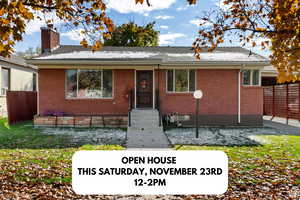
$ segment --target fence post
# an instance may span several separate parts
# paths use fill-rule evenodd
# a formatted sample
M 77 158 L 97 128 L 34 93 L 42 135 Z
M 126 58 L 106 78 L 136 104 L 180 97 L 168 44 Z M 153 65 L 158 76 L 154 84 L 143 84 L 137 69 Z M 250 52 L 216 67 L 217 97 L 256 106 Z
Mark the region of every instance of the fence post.
M 300 122 L 300 81 L 298 84 L 298 119 Z
M 288 124 L 289 116 L 289 88 L 287 83 L 286 85 L 286 124 Z
M 273 84 L 272 89 L 272 116 L 271 121 L 275 116 L 275 87 Z
M 264 116 L 266 114 L 265 109 L 266 111 L 265 106 L 265 87 L 263 87 L 263 114 Z

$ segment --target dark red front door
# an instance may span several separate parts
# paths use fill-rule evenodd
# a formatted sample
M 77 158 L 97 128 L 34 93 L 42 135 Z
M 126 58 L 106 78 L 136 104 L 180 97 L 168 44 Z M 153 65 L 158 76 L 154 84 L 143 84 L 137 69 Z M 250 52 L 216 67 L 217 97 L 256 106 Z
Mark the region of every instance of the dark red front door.
M 153 71 L 148 70 L 138 71 L 140 70 L 136 71 L 136 100 L 137 100 L 136 104 L 137 108 L 148 108 L 153 107 Z

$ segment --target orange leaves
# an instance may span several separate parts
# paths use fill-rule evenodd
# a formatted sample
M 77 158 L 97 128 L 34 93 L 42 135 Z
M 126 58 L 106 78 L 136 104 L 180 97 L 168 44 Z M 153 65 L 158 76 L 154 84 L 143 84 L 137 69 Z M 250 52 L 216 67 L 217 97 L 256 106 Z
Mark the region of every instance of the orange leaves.
M 88 43 L 86 39 L 83 39 L 80 43 L 83 47 L 87 48 L 88 47 Z
M 93 50 L 101 48 L 102 44 L 103 38 L 109 38 L 111 33 L 115 30 L 113 21 L 106 15 L 106 5 L 104 0 L 25 0 L 14 0 L 12 1 L 0 1 L 0 44 L 2 45 L 0 51 L 0 56 L 9 56 L 13 51 L 14 42 L 8 42 L 6 41 L 22 40 L 26 25 L 30 21 L 36 19 L 44 20 L 43 16 L 35 16 L 33 12 L 38 11 L 44 14 L 51 14 L 55 13 L 57 18 L 65 22 L 66 27 L 76 30 L 79 29 L 84 29 L 85 31 L 84 35 L 88 38 L 80 42 L 82 46 L 88 47 L 89 45 L 93 46 Z M 151 0 L 131 0 L 143 5 L 145 3 L 149 6 L 151 6 Z M 197 0 L 185 0 L 190 4 L 195 4 Z M 47 23 L 55 23 L 54 19 L 48 19 Z
M 194 46 L 196 57 L 199 58 L 197 50 L 206 47 L 210 50 L 214 50 L 220 43 L 224 42 L 225 35 L 230 41 L 232 37 L 243 45 L 249 44 L 253 47 L 259 47 L 263 49 L 271 48 L 272 52 L 270 58 L 273 65 L 279 69 L 279 80 L 282 82 L 300 80 L 300 20 L 299 15 L 300 11 L 299 0 L 270 0 L 252 1 L 230 0 L 223 1 L 224 5 L 228 5 L 226 11 L 223 10 L 207 12 L 201 19 L 212 24 L 212 26 L 206 27 L 200 27 L 199 34 L 194 43 Z
M 286 1 L 278 0 L 274 0 L 272 4 L 274 8 L 270 14 L 270 22 L 276 30 L 280 30 L 280 33 L 276 34 L 270 34 L 272 41 L 272 48 L 271 63 L 283 72 L 279 74 L 279 79 L 281 82 L 292 81 L 300 80 L 300 71 L 299 67 L 300 59 L 300 55 L 296 52 L 299 52 L 300 48 L 300 38 L 299 34 L 300 30 L 300 22 L 299 17 L 300 9 L 298 0 L 290 0 Z
M 3 6 L 0 10 L 0 16 L 3 16 L 5 14 L 5 10 Z
M 0 56 L 6 56 L 11 55 L 14 44 L 14 40 L 22 40 L 25 30 L 27 22 L 35 19 L 45 20 L 46 23 L 55 23 L 58 19 L 65 22 L 67 28 L 77 30 L 84 29 L 84 36 L 87 38 L 79 43 L 85 47 L 93 46 L 93 50 L 101 48 L 101 42 L 104 37 L 108 37 L 108 34 L 114 30 L 114 25 L 112 20 L 105 14 L 106 6 L 103 0 L 43 0 L 45 1 L 39 0 L 17 0 L 12 1 L 1 1 L 0 6 L 0 44 L 1 42 Z M 40 15 L 34 15 L 37 10 L 43 14 L 57 15 L 49 19 L 44 19 L 44 17 Z
M 197 2 L 197 0 L 188 0 L 188 1 L 190 5 L 198 3 Z
M 257 26 L 255 30 L 259 32 L 263 32 L 266 31 L 266 28 L 258 27 Z
M 136 4 L 141 3 L 139 4 L 144 4 L 142 3 L 146 2 L 148 6 L 152 6 L 151 5 L 149 0 L 135 0 Z
M 95 41 L 94 45 L 92 46 L 92 50 L 93 52 L 100 49 L 101 47 L 102 49 L 103 43 L 100 41 Z
M 144 0 L 135 0 L 136 4 L 141 3 L 139 4 L 143 4 Z

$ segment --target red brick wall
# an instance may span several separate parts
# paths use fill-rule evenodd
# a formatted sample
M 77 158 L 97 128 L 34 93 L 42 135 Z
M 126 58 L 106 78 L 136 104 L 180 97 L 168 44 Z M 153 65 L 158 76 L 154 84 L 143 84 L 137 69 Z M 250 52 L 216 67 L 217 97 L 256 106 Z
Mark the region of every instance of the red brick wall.
M 241 89 L 241 115 L 262 115 L 263 113 L 263 88 L 258 86 L 242 86 Z
M 200 102 L 200 114 L 206 114 L 227 115 L 237 114 L 237 96 L 238 92 L 237 87 L 237 74 L 238 70 L 216 70 L 202 69 L 197 71 L 197 89 L 201 89 L 203 91 L 204 95 Z M 162 101 L 163 113 L 178 112 L 184 114 L 195 114 L 195 99 L 193 98 L 193 94 L 184 94 L 166 93 L 166 75 L 165 70 L 161 71 L 159 76 L 160 82 L 160 94 Z M 156 77 L 158 75 L 156 72 Z
M 39 70 L 39 113 L 41 114 L 47 110 L 63 111 L 69 114 L 83 115 L 112 114 L 127 114 L 128 106 L 128 100 L 124 96 L 127 91 L 134 87 L 134 70 L 114 70 L 114 99 L 65 99 L 65 70 L 52 70 Z M 238 70 L 218 70 L 202 69 L 197 71 L 197 89 L 201 89 L 204 95 L 200 102 L 200 114 L 205 115 L 237 115 L 238 104 L 237 93 L 238 95 L 237 82 L 237 76 Z M 160 90 L 161 106 L 164 113 L 178 112 L 182 114 L 194 114 L 195 110 L 195 100 L 192 94 L 182 94 L 166 93 L 166 75 L 165 70 L 161 70 L 159 76 L 160 84 Z M 241 86 L 241 115 L 262 115 L 263 110 L 262 91 L 261 87 L 247 87 Z M 156 70 L 156 85 L 157 86 L 158 73 Z
M 47 110 L 51 110 L 60 111 L 64 112 L 68 114 L 85 115 L 110 114 L 127 114 L 128 108 L 128 99 L 124 98 L 125 94 L 129 89 L 134 87 L 134 70 L 113 70 L 114 88 L 113 86 L 114 98 L 112 99 L 65 99 L 65 70 L 59 69 L 58 70 L 54 69 L 43 69 L 39 71 L 39 114 L 43 114 Z

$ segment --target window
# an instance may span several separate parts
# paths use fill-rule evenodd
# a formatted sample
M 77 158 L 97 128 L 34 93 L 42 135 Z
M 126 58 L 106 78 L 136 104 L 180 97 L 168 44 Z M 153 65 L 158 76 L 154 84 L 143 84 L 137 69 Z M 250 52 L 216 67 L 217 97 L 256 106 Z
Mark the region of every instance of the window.
M 196 74 L 195 70 L 175 69 L 173 70 L 167 70 L 167 91 L 170 92 L 191 92 L 195 91 L 196 87 Z
M 10 70 L 6 68 L 1 68 L 1 95 L 6 95 L 6 93 L 10 88 Z
M 247 85 L 251 86 L 255 85 L 259 85 L 260 80 L 259 82 L 260 75 L 259 70 L 244 70 L 242 71 L 243 79 L 243 85 Z
M 112 70 L 66 70 L 66 97 L 69 98 L 111 98 L 112 96 Z

